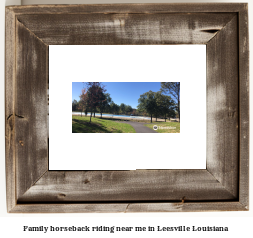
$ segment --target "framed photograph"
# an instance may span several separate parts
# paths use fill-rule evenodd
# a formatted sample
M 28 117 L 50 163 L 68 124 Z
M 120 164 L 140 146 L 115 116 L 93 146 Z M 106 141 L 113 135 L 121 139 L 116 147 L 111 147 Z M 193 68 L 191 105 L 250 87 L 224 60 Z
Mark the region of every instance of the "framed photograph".
M 135 4 L 14 6 L 6 7 L 6 59 L 5 104 L 7 211 L 13 213 L 75 213 L 98 212 L 186 212 L 209 211 L 249 211 L 249 63 L 248 8 L 247 3 L 210 3 L 182 4 Z M 204 53 L 196 57 L 202 60 L 193 64 L 197 50 L 189 51 L 187 47 L 199 46 Z M 169 91 L 178 84 L 182 94 L 181 99 Z M 166 162 L 178 160 L 183 167 L 174 167 Z M 198 157 L 203 160 L 192 167 L 193 160 Z M 176 69 L 172 80 L 167 77 L 172 69 Z M 82 164 L 73 165 L 80 154 Z M 74 144 L 74 138 L 83 142 Z M 187 100 L 192 103 L 184 107 Z M 110 166 L 101 167 L 102 163 Z M 187 75 L 178 77 L 183 73 Z
M 49 117 L 50 132 L 49 149 L 49 170 L 106 170 L 167 169 L 206 169 L 206 45 L 49 45 L 49 86 L 50 90 Z M 197 102 L 200 109 L 197 113 L 188 102 Z M 99 79 L 103 82 L 82 82 L 89 79 Z M 191 160 L 187 159 L 188 154 L 195 155 Z M 94 152 L 98 159 L 86 160 L 94 157 Z M 69 145 L 62 150 L 62 144 Z M 61 86 L 59 91 L 59 79 L 61 79 Z M 198 150 L 196 150 L 196 141 L 198 141 Z M 180 134 L 180 127 L 181 122 L 183 126 Z M 192 88 L 193 82 L 198 86 Z M 103 153 L 97 153 L 98 148 Z M 183 143 L 184 150 L 180 149 Z M 70 109 L 72 106 L 72 118 Z

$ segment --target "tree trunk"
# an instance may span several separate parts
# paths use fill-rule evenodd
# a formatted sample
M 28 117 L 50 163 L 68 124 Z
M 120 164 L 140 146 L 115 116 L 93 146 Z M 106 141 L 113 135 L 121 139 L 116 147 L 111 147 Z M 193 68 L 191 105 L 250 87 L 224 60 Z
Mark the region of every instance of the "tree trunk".
M 81 118 L 82 116 L 82 110 L 81 112 Z
M 151 124 L 152 122 L 152 113 L 151 115 Z
M 90 119 L 90 123 L 91 121 L 92 114 L 92 110 L 91 108 Z
M 166 121 L 166 112 L 165 114 L 165 123 Z
M 156 116 L 156 123 L 157 121 L 157 114 Z
M 94 119 L 95 117 L 95 109 L 94 111 Z
M 87 108 L 85 111 L 85 116 L 87 116 Z
M 102 117 L 102 111 L 101 113 L 101 119 Z

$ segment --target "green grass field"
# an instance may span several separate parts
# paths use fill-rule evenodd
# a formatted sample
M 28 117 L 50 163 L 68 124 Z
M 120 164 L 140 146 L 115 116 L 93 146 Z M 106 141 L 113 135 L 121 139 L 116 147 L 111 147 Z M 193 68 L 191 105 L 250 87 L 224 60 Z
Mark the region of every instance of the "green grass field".
M 103 119 L 91 117 L 91 124 L 90 122 L 90 118 L 88 115 L 87 117 L 83 116 L 84 117 L 78 116 L 72 116 L 72 133 L 135 133 L 135 130 L 131 125 L 123 123 L 118 123 L 110 119 L 103 118 Z
M 178 122 L 152 122 L 152 124 L 146 124 L 145 126 L 149 127 L 149 128 L 153 129 L 153 126 L 156 125 L 158 126 L 158 128 L 157 132 L 160 133 L 180 133 L 180 123 Z M 159 128 L 160 126 L 160 130 Z

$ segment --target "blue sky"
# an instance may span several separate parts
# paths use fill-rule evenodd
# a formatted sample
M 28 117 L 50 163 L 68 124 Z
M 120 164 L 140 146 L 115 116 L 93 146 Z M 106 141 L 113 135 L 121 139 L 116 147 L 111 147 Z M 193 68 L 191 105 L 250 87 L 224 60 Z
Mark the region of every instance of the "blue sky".
M 115 103 L 119 105 L 122 103 L 132 106 L 132 108 L 137 108 L 138 102 L 140 95 L 150 90 L 155 92 L 160 91 L 161 86 L 161 82 L 104 82 L 101 84 L 105 85 L 106 93 L 109 93 L 111 97 L 114 102 Z M 79 101 L 79 96 L 81 92 L 82 88 L 86 86 L 85 83 L 79 82 L 72 82 L 72 102 L 75 98 L 75 100 Z

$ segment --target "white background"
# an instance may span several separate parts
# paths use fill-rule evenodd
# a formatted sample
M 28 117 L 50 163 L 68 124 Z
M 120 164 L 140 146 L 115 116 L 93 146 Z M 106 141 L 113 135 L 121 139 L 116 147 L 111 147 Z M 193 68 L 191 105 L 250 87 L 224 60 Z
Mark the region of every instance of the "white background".
M 206 45 L 166 45 L 132 46 L 128 45 L 98 46 L 59 46 L 51 45 L 49 49 L 49 132 L 49 170 L 123 170 L 146 169 L 206 169 L 206 164 Z M 91 81 L 109 82 L 180 82 L 180 106 L 181 118 L 180 133 L 132 133 L 128 134 L 124 133 L 113 134 L 109 133 L 72 133 L 72 81 L 77 82 Z
M 4 11 L 5 5 L 20 4 L 19 0 L 7 0 L 0 3 L 1 19 L 0 31 L 1 33 L 0 43 L 1 47 L 0 70 L 0 74 L 1 102 L 0 107 L 2 113 L 0 127 L 1 140 L 0 149 L 1 154 L 0 159 L 1 164 L 0 169 L 0 221 L 1 227 L 0 234 L 4 237 L 11 236 L 22 237 L 34 237 L 35 235 L 39 237 L 44 237 L 44 234 L 38 233 L 26 233 L 22 232 L 22 226 L 27 225 L 34 226 L 38 226 L 42 225 L 46 226 L 50 225 L 54 226 L 59 225 L 94 225 L 118 225 L 125 226 L 129 225 L 149 226 L 147 225 L 155 226 L 159 224 L 168 226 L 175 225 L 215 225 L 224 226 L 228 225 L 230 229 L 230 233 L 218 233 L 214 232 L 196 233 L 156 233 L 155 235 L 161 237 L 204 237 L 216 237 L 220 238 L 227 237 L 248 237 L 252 236 L 253 211 L 252 202 L 253 193 L 252 188 L 253 181 L 251 175 L 250 192 L 250 212 L 204 212 L 200 213 L 196 212 L 191 213 L 144 213 L 110 214 L 6 214 L 5 164 L 5 148 L 4 127 L 5 123 L 4 106 L 4 35 Z M 89 0 L 85 1 L 77 0 L 56 0 L 46 1 L 38 0 L 36 1 L 28 0 L 22 2 L 31 4 L 52 3 L 56 4 L 65 3 L 109 3 L 116 2 L 120 3 L 129 2 L 135 3 L 142 2 L 155 2 L 155 0 L 134 1 L 128 0 L 110 0 L 106 1 L 100 0 Z M 159 0 L 159 2 L 245 2 L 249 2 L 249 15 L 250 45 L 253 45 L 252 34 L 253 30 L 252 15 L 253 13 L 252 2 L 243 0 L 200 1 L 196 0 L 182 1 Z M 155 237 L 153 233 L 142 233 L 142 236 L 149 237 Z M 132 236 L 137 237 L 136 233 L 125 233 L 120 236 Z M 77 234 L 73 237 L 93 237 L 82 233 L 78 235 Z M 61 237 L 69 237 L 70 233 L 60 233 Z M 56 237 L 56 234 L 48 234 L 47 237 Z M 99 234 L 107 237 L 112 236 L 106 233 Z M 253 85 L 251 82 L 249 90 L 253 90 Z M 253 108 L 253 101 L 251 98 L 251 111 Z M 252 175 L 252 163 L 250 163 L 250 171 Z M 252 71 L 253 67 L 251 63 L 250 71 Z M 253 128 L 251 125 L 250 131 L 251 133 Z M 250 140 L 251 148 L 253 142 Z M 114 237 L 119 236 L 115 233 Z M 252 60 L 252 53 L 250 53 L 251 58 Z

